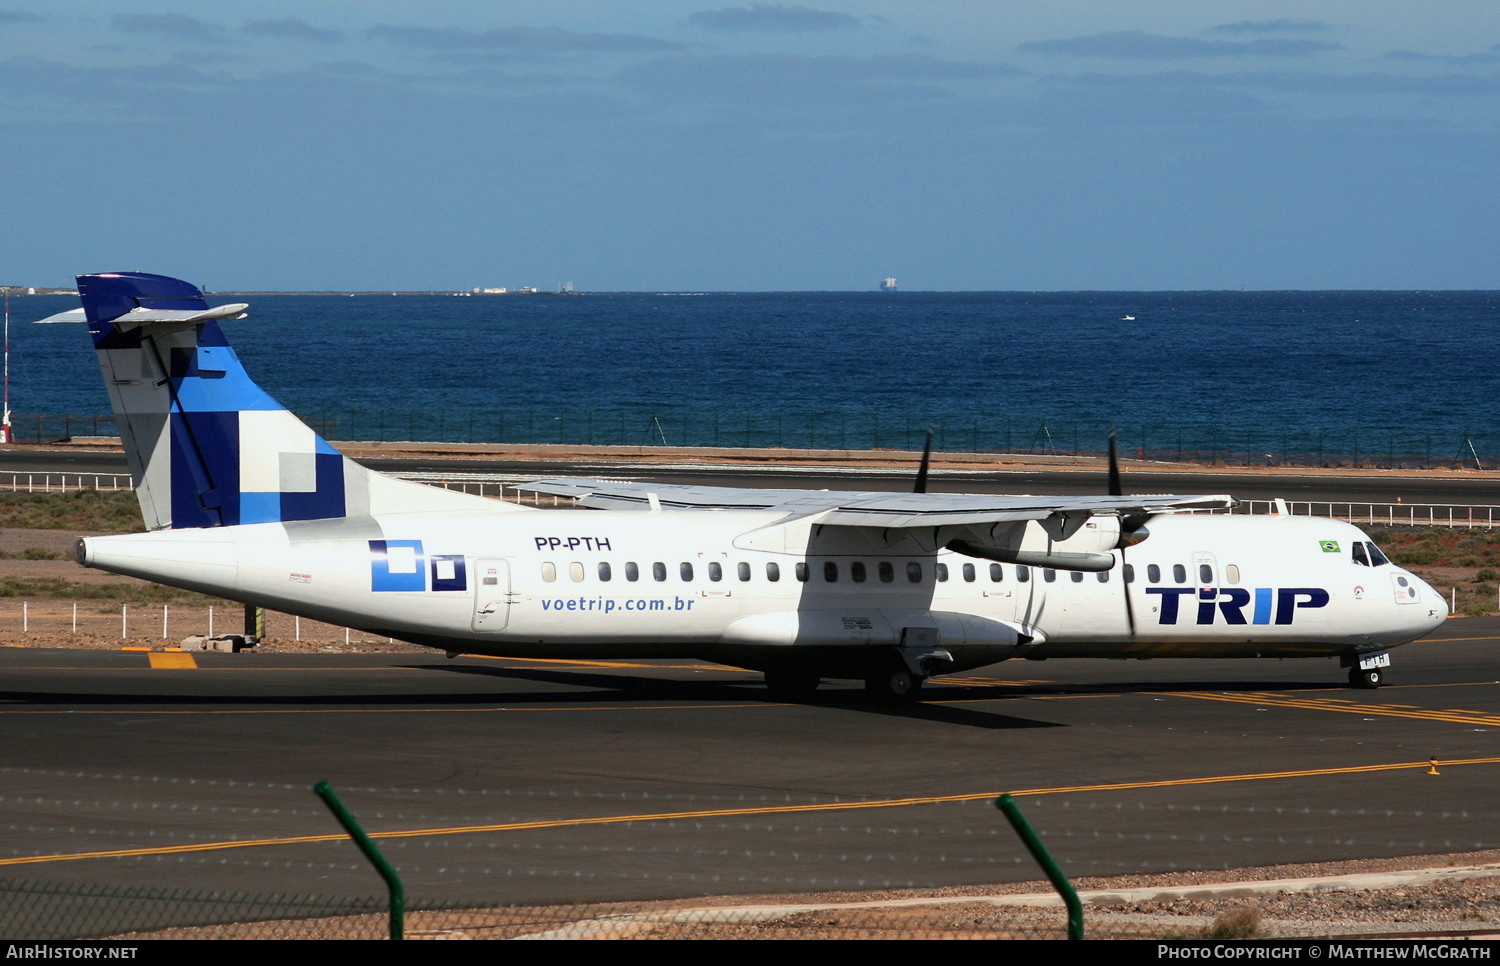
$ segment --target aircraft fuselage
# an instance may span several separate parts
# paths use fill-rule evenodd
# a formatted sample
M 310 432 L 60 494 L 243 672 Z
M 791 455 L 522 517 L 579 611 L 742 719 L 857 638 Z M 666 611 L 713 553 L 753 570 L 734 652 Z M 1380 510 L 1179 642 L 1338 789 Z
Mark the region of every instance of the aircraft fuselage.
M 497 514 L 420 513 L 158 532 L 82 540 L 79 560 L 87 565 L 461 652 L 562 657 L 693 655 L 748 667 L 767 667 L 794 655 L 832 667 L 859 650 L 924 643 L 949 650 L 957 670 L 1015 657 L 1318 657 L 1379 650 L 1410 641 L 1439 625 L 1448 608 L 1430 586 L 1393 564 L 1357 564 L 1351 550 L 1369 539 L 1349 523 L 1313 518 L 1165 514 L 1151 519 L 1147 540 L 1115 555 L 1117 565 L 1098 574 L 1004 564 L 939 549 L 929 552 L 897 539 L 883 549 L 820 533 L 817 525 L 787 533 L 776 511 L 606 512 L 540 510 Z M 759 533 L 777 533 L 785 545 L 774 549 L 755 544 Z

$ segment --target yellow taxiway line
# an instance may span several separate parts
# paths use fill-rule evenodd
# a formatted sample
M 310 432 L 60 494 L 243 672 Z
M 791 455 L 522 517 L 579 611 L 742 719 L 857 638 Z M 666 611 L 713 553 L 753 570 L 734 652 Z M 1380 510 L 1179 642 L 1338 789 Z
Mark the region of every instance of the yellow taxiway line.
M 1205 700 L 1275 707 L 1346 713 L 1377 717 L 1393 717 L 1414 720 L 1425 720 L 1481 726 L 1500 727 L 1500 715 L 1460 709 L 1436 710 L 1417 710 L 1411 705 L 1388 705 L 1356 703 L 1346 698 L 1303 698 L 1279 696 L 1268 693 L 1221 693 L 1165 692 L 1172 696 Z
M 923 805 L 982 801 L 998 797 L 1002 791 L 989 790 L 984 792 L 857 801 L 613 815 L 491 824 L 411 829 L 368 833 L 371 839 L 398 839 L 586 827 L 645 822 L 727 818 L 897 808 Z M 1431 768 L 1430 760 L 1256 773 L 1205 776 L 1174 779 L 1021 789 L 1008 791 L 1014 797 L 1134 790 L 1228 783 L 1375 773 Z M 347 840 L 344 834 L 312 835 L 233 840 L 100 851 L 24 856 L 0 859 L 0 867 L 82 860 L 169 855 L 235 849 L 322 843 Z M 1500 756 L 1440 761 L 1442 768 L 1500 763 Z
M 177 652 L 149 652 L 148 657 L 150 667 L 154 669 L 194 669 L 198 667 L 191 653 Z

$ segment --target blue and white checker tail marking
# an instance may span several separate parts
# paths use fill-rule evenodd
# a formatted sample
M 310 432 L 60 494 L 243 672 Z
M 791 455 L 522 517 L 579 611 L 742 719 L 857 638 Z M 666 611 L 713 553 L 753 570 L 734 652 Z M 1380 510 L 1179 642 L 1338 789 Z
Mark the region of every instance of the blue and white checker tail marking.
M 243 304 L 210 309 L 198 288 L 178 279 L 143 273 L 112 273 L 78 276 L 79 293 L 130 464 L 148 529 L 213 527 L 432 510 L 497 512 L 514 506 L 387 478 L 347 459 L 250 380 L 216 320 L 242 317 Z

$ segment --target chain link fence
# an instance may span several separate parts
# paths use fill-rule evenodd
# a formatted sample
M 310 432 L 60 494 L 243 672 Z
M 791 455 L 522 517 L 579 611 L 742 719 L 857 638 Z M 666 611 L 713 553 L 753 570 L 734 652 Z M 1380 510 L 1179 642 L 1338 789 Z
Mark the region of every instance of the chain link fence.
M 1067 934 L 1067 913 L 986 793 L 892 804 L 805 795 L 773 796 L 570 791 L 566 786 L 348 789 L 369 832 L 406 881 L 406 938 L 651 939 L 1054 939 Z M 1147 787 L 1129 799 L 1019 793 L 1027 816 L 1083 896 L 1086 939 L 1344 937 L 1383 934 L 1462 935 L 1500 925 L 1500 869 L 1495 810 L 1460 806 L 1400 811 L 1377 806 L 1191 803 Z M 5 768 L 0 823 L 12 832 L 0 851 L 0 937 L 8 940 L 287 939 L 377 939 L 389 935 L 392 919 L 376 878 L 306 787 L 262 782 Z M 1361 860 L 1361 869 L 1411 869 L 1382 889 L 1296 858 L 1328 852 L 1331 842 L 1356 855 L 1425 856 L 1422 860 Z M 1270 849 L 1298 865 L 1235 870 L 1234 859 Z M 1445 773 L 1489 766 L 1489 759 L 1440 763 Z M 287 891 L 259 892 L 233 886 L 272 879 Z M 224 884 L 213 888 L 158 884 L 189 880 Z M 298 893 L 301 883 L 351 892 Z M 67 874 L 88 863 L 87 883 Z M 1142 844 L 1155 855 L 1142 866 Z

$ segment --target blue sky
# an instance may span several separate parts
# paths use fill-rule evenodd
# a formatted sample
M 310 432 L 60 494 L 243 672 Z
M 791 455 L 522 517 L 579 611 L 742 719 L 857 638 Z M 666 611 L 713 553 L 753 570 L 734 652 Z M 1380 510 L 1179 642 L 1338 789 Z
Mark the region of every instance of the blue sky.
M 1159 0 L 1149 5 L 1063 0 L 1042 4 L 956 2 L 760 4 L 706 0 L 495 2 L 241 2 L 0 0 L 0 178 L 5 197 L 0 283 L 65 285 L 76 272 L 131 268 L 179 275 L 221 289 L 439 289 L 572 283 L 582 290 L 865 290 L 892 274 L 908 289 L 963 290 L 1330 288 L 1499 288 L 1500 9 L 1493 1 Z

